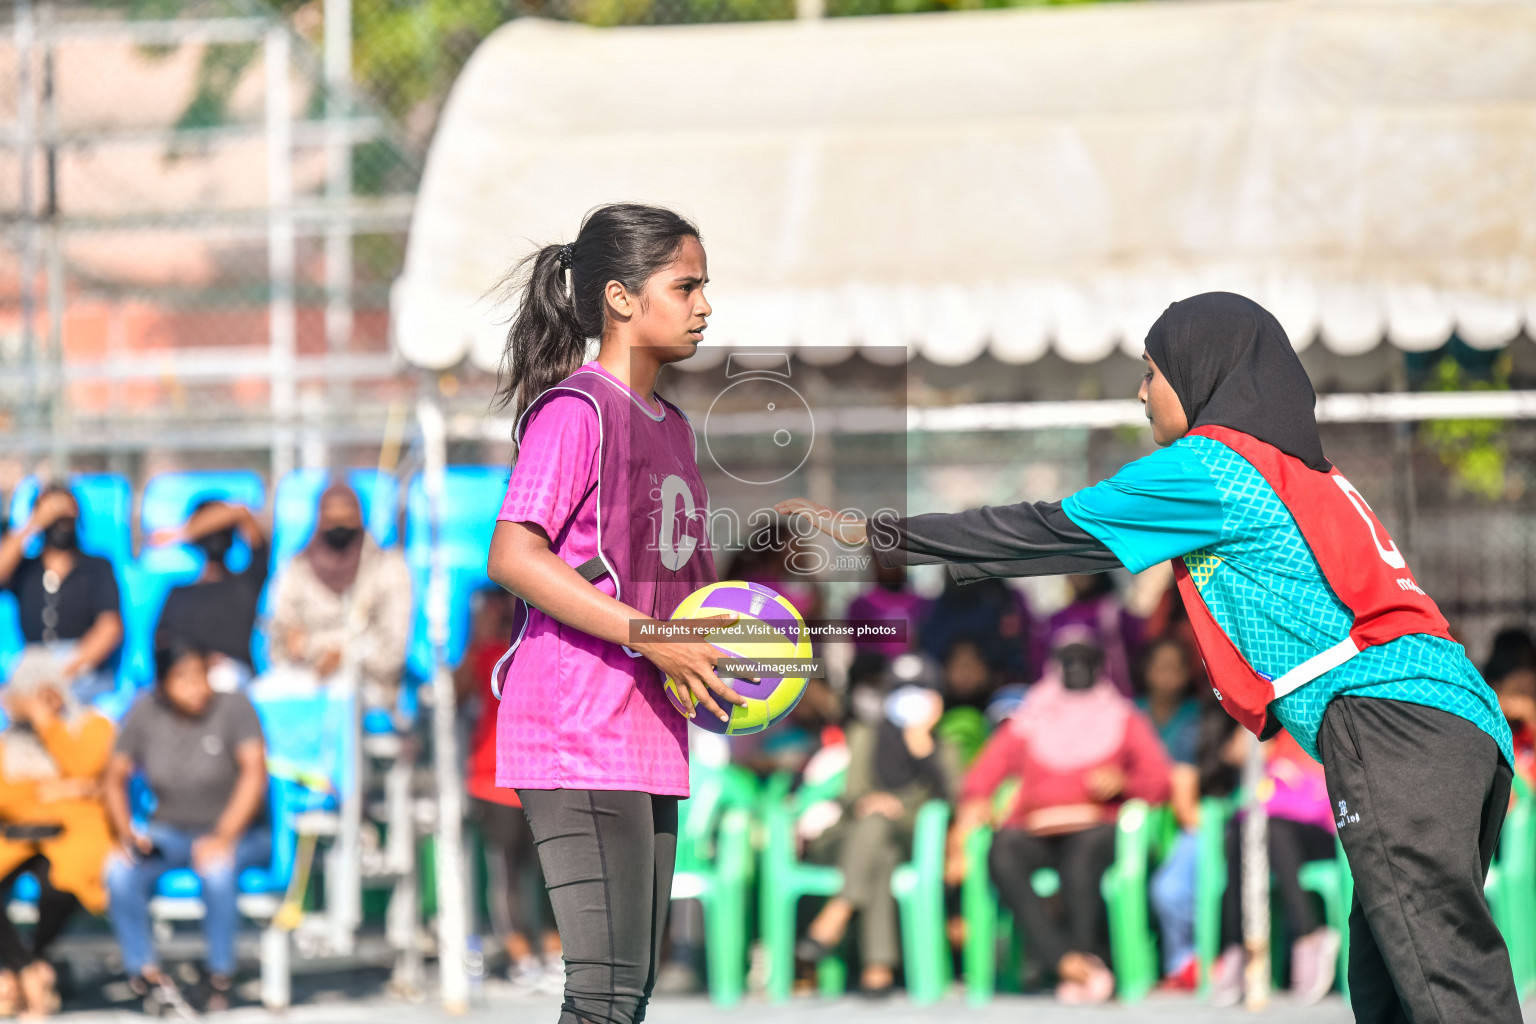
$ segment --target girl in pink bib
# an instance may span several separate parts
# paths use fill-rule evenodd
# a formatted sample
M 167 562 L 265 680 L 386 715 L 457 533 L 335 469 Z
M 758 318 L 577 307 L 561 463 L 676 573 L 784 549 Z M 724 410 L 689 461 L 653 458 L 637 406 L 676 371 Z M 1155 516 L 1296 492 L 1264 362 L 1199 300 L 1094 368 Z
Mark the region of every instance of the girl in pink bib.
M 660 367 L 693 355 L 712 311 L 704 296 L 708 268 L 697 228 L 671 211 L 639 205 L 610 205 L 588 214 L 574 243 L 543 247 L 519 268 L 526 275 L 507 342 L 500 399 L 515 407 L 518 454 L 489 553 L 488 575 L 518 598 L 513 637 L 492 678 L 501 701 L 497 721 L 497 785 L 517 790 L 536 842 L 561 939 L 566 972 L 561 1024 L 595 1021 L 623 1024 L 642 1021 L 659 965 L 675 859 L 678 799 L 688 796 L 687 721 L 662 694 L 665 675 L 686 683 L 694 698 L 687 714 L 726 715 L 719 704 L 743 702 L 713 671 L 719 652 L 701 639 L 645 641 L 635 627 L 648 619 L 666 619 L 688 593 L 717 579 L 707 533 L 707 496 L 696 464 L 694 434 L 681 410 L 653 392 Z M 588 338 L 601 338 L 597 359 L 585 362 Z

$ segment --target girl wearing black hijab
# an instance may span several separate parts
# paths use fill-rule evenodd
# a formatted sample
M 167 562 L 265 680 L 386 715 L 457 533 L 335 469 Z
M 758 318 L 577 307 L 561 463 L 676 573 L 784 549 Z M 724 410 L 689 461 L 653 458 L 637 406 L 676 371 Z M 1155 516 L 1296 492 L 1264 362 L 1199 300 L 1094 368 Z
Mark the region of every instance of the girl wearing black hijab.
M 779 503 L 780 513 L 805 515 L 846 545 L 870 541 L 880 564 L 948 563 L 956 580 L 1102 571 L 1121 565 L 1136 573 L 1170 558 L 1218 700 L 1239 723 L 1266 739 L 1283 727 L 1324 767 L 1338 831 L 1354 877 L 1349 972 L 1353 1008 L 1359 1021 L 1519 1022 L 1521 1018 L 1508 955 L 1482 893 L 1508 801 L 1514 752 L 1497 702 L 1366 502 L 1324 456 L 1314 417 L 1315 393 L 1282 327 L 1262 306 L 1236 294 L 1206 293 L 1170 305 L 1145 338 L 1147 371 L 1139 392 L 1160 449 L 1064 500 L 870 522 L 849 522 L 802 498 Z

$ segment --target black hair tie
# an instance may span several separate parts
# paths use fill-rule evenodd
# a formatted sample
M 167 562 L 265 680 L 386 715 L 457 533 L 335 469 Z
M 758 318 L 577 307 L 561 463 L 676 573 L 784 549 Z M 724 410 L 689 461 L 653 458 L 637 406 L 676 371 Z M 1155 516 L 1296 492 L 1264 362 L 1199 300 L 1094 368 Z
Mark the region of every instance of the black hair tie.
M 560 246 L 558 256 L 560 264 L 562 270 L 568 271 L 572 268 L 573 258 L 573 247 L 569 242 Z

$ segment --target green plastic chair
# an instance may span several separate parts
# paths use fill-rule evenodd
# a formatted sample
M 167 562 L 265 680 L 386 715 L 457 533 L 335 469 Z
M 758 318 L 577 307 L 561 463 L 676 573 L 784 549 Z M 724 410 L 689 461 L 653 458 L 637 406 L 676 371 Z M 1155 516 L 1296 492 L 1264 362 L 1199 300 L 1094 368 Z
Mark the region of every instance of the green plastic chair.
M 1226 798 L 1207 797 L 1200 800 L 1200 815 L 1197 835 L 1198 847 L 1194 933 L 1197 960 L 1199 965 L 1199 996 L 1208 997 L 1212 990 L 1212 967 L 1220 953 L 1221 905 L 1227 882 L 1225 839 L 1226 827 L 1238 803 L 1235 795 Z
M 897 867 L 892 876 L 891 887 L 899 908 L 906 987 L 910 1001 L 917 1005 L 927 1005 L 941 1000 L 952 982 L 952 965 L 947 941 L 944 875 L 945 849 L 951 809 L 944 801 L 930 801 L 920 808 L 915 822 L 912 860 Z
M 1201 801 L 1195 923 L 1196 952 L 1200 967 L 1200 996 L 1209 996 L 1212 989 L 1212 966 L 1220 952 L 1221 906 L 1228 879 L 1226 856 L 1226 829 L 1239 804 L 1240 796 L 1207 798 Z M 1335 859 L 1312 861 L 1303 865 L 1298 875 L 1300 888 L 1317 894 L 1323 902 L 1326 924 L 1338 932 L 1341 939 L 1337 972 L 1342 995 L 1348 1004 L 1349 916 L 1353 894 L 1353 881 L 1343 849 L 1337 842 Z M 1276 945 L 1271 946 L 1277 975 L 1283 951 Z
M 759 898 L 759 924 L 769 966 L 766 990 L 770 1002 L 781 1003 L 790 999 L 793 983 L 797 907 L 800 899 L 807 896 L 832 897 L 842 890 L 842 873 L 837 867 L 803 863 L 796 852 L 795 827 L 800 815 L 813 804 L 842 795 L 847 773 L 840 773 L 826 781 L 805 787 L 764 810 L 764 837 Z M 931 801 L 920 808 L 915 827 L 912 860 L 896 868 L 891 887 L 899 907 L 908 995 L 916 1003 L 931 1002 L 941 998 L 949 982 L 943 908 L 943 860 L 950 808 L 943 801 Z M 847 970 L 842 957 L 834 952 L 817 965 L 818 990 L 826 997 L 838 996 L 847 988 Z
M 1485 885 L 1485 892 L 1496 923 L 1504 937 L 1509 953 L 1519 997 L 1523 1000 L 1529 995 L 1536 980 L 1536 818 L 1530 787 L 1517 776 L 1514 783 L 1515 801 L 1505 820 L 1500 840 L 1499 856 L 1491 867 Z
M 1229 797 L 1207 797 L 1200 801 L 1200 860 L 1195 871 L 1195 956 L 1200 964 L 1200 996 L 1209 996 L 1212 985 L 1210 970 L 1221 954 L 1221 899 L 1227 890 L 1227 825 L 1241 805 L 1241 794 L 1234 794 Z M 1349 912 L 1355 886 L 1342 846 L 1337 846 L 1334 860 L 1317 860 L 1303 865 L 1297 879 L 1303 888 L 1322 899 L 1322 917 L 1339 935 L 1338 979 L 1345 1001 L 1349 1003 Z M 1284 953 L 1277 944 L 1272 944 L 1272 973 L 1279 979 Z
M 1300 888 L 1318 894 L 1324 905 L 1326 923 L 1340 935 L 1340 945 L 1336 975 L 1345 1003 L 1349 1004 L 1348 968 L 1350 940 L 1349 918 L 1353 899 L 1353 880 L 1343 847 L 1336 838 L 1336 856 L 1332 861 L 1320 860 L 1305 863 L 1297 874 Z
M 738 1004 L 744 992 L 747 954 L 748 900 L 753 864 L 752 841 L 752 812 L 757 800 L 757 782 L 751 774 L 737 767 L 720 770 L 694 768 L 690 782 L 690 798 L 679 803 L 677 858 L 671 893 L 671 899 L 698 898 L 704 913 L 707 974 L 711 1002 L 726 1008 Z
M 1145 996 L 1157 981 L 1156 945 L 1150 926 L 1147 883 L 1154 821 L 1147 803 L 1135 799 L 1122 806 L 1117 819 L 1116 856 L 1100 884 L 1109 914 L 1111 949 L 1119 999 L 1131 1003 Z M 973 1007 L 989 1002 L 998 986 L 997 944 L 1000 936 L 1011 936 L 1010 953 L 1005 972 L 1009 982 L 1015 977 L 1023 938 L 1011 927 L 1011 915 L 1000 908 L 998 892 L 990 879 L 987 861 L 993 836 L 991 828 L 978 828 L 966 838 L 966 872 L 961 889 L 961 904 L 967 933 L 962 956 L 968 1000 Z M 1044 898 L 1055 894 L 1061 884 L 1057 872 L 1044 868 L 1031 876 L 1032 887 Z

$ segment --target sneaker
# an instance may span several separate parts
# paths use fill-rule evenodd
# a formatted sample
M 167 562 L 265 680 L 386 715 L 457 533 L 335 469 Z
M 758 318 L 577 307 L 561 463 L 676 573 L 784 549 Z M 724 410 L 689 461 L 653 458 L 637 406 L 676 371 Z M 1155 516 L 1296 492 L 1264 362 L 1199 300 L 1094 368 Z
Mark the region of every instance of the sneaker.
M 189 1021 L 196 1019 L 197 1014 L 186 1001 L 173 981 L 163 975 L 154 982 L 140 976 L 130 980 L 130 988 L 141 997 L 142 1010 L 148 1016 L 160 1018 L 178 1018 Z
M 702 990 L 702 982 L 698 971 L 689 964 L 675 961 L 663 964 L 655 983 L 656 995 L 669 996 L 694 994 Z
M 1229 1007 L 1237 1005 L 1243 998 L 1243 986 L 1244 952 L 1241 946 L 1233 945 L 1224 950 L 1212 968 L 1212 1004 L 1219 1007 Z
M 521 958 L 509 966 L 509 980 L 515 992 L 522 994 L 531 994 L 537 991 L 545 973 L 545 966 L 537 957 L 530 955 Z
M 541 974 L 535 989 L 537 993 L 542 995 L 559 996 L 564 994 L 566 982 L 566 972 L 563 958 L 557 954 L 545 956 Z
M 1333 988 L 1341 942 L 1338 931 L 1324 926 L 1295 941 L 1292 947 L 1292 992 L 1298 1000 L 1305 1004 L 1312 1004 L 1321 1000 Z
M 232 994 L 232 980 L 229 976 L 209 973 L 204 973 L 200 979 L 195 994 L 196 1003 L 203 1013 L 216 1013 L 228 1010 L 231 1006 Z
M 1198 958 L 1192 955 L 1184 960 L 1179 967 L 1170 972 L 1160 983 L 1158 987 L 1160 991 L 1169 992 L 1192 992 L 1198 988 L 1200 977 Z

